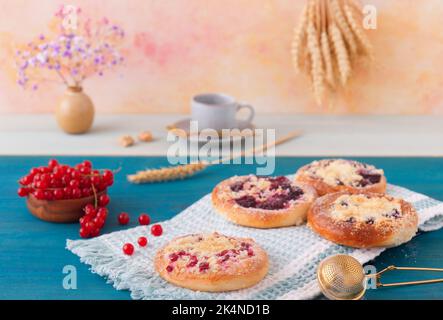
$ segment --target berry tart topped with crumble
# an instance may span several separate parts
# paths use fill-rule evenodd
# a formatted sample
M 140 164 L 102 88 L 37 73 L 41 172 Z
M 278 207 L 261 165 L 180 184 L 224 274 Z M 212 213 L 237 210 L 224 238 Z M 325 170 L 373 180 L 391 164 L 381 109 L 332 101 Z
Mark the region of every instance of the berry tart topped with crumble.
M 373 193 L 353 193 L 339 192 L 329 194 L 317 199 L 308 214 L 308 226 L 321 236 L 335 243 L 352 247 L 361 248 L 384 247 L 393 247 L 409 241 L 417 233 L 418 217 L 413 205 L 403 200 L 388 195 Z
M 216 233 L 209 234 L 196 234 L 179 237 L 174 239 L 156 253 L 155 268 L 162 278 L 178 286 L 199 291 L 216 292 L 237 290 L 253 286 L 262 280 L 268 272 L 269 261 L 265 251 L 251 239 L 231 237 Z
M 299 225 L 306 221 L 307 212 L 317 196 L 315 190 L 310 186 L 293 182 L 284 176 L 272 177 L 266 177 L 251 175 L 246 176 L 235 176 L 223 181 L 216 186 L 212 193 L 212 202 L 216 211 L 231 221 L 240 225 L 258 228 L 269 228 Z
M 356 161 L 341 159 L 325 159 L 323 160 L 315 161 L 307 165 L 302 167 L 296 172 L 295 179 L 296 181 L 310 185 L 316 189 L 317 193 L 321 196 L 330 193 L 343 191 L 352 192 L 360 192 L 365 191 L 369 192 L 382 193 L 386 192 L 386 179 L 383 170 L 375 168 L 374 166 Z

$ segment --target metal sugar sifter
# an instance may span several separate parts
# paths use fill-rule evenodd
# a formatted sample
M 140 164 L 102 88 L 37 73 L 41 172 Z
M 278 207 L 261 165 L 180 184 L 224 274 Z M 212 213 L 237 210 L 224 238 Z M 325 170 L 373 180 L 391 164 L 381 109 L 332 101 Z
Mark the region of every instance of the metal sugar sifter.
M 365 275 L 362 264 L 357 260 L 351 256 L 347 255 L 334 255 L 323 260 L 319 265 L 317 271 L 317 278 L 321 291 L 328 299 L 335 300 L 359 300 L 364 296 L 366 289 L 366 279 L 371 278 L 376 278 L 376 287 L 385 287 L 409 285 L 425 284 L 443 282 L 443 278 L 437 279 L 414 281 L 394 283 L 381 283 L 381 275 L 386 272 L 393 270 L 399 270 L 438 271 L 443 272 L 443 269 L 439 268 L 395 267 L 397 266 L 390 266 L 374 274 Z

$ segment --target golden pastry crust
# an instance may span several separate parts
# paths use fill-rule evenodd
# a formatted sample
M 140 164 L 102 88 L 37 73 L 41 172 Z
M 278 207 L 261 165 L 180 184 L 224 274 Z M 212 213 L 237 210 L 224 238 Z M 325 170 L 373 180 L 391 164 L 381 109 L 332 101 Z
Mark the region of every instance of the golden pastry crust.
M 213 206 L 217 212 L 229 220 L 239 225 L 258 228 L 270 228 L 300 225 L 306 221 L 307 212 L 317 196 L 315 190 L 310 186 L 292 182 L 285 177 L 266 178 L 250 175 L 248 176 L 236 176 L 223 181 L 216 186 L 212 193 L 212 200 Z M 247 199 L 251 197 L 252 204 L 241 205 L 239 200 Z M 243 182 L 242 190 L 235 190 L 236 184 L 240 186 Z
M 361 248 L 384 247 L 393 247 L 409 241 L 417 233 L 418 217 L 416 212 L 411 204 L 401 199 L 394 198 L 388 195 L 376 193 L 353 193 L 339 192 L 326 195 L 317 199 L 308 214 L 308 226 L 321 236 L 335 243 L 352 247 Z
M 155 259 L 155 268 L 162 278 L 178 286 L 198 291 L 216 292 L 237 290 L 253 286 L 262 280 L 268 272 L 269 263 L 267 254 L 253 239 L 230 237 L 215 233 L 210 234 L 195 234 L 176 238 L 157 252 Z
M 386 190 L 387 181 L 382 169 L 378 169 L 373 166 L 355 161 L 340 159 L 325 159 L 323 160 L 315 161 L 300 168 L 295 175 L 295 181 L 309 185 L 316 189 L 319 196 L 336 192 L 353 192 L 351 193 L 365 192 L 384 193 Z

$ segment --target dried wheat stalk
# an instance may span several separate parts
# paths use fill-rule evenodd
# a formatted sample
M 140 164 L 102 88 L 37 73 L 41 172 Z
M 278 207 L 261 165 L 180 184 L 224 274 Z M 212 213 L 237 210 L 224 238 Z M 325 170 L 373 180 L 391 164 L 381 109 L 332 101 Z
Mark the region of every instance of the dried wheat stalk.
M 294 32 L 293 39 L 291 47 L 291 51 L 293 59 L 293 63 L 296 73 L 299 73 L 303 67 L 303 53 L 302 49 L 306 38 L 306 27 L 308 10 L 308 6 L 306 4 L 302 12 L 298 25 L 294 28 Z
M 163 182 L 175 180 L 184 179 L 190 177 L 195 174 L 205 169 L 209 165 L 206 163 L 199 162 L 189 164 L 163 168 L 140 171 L 135 174 L 128 176 L 128 180 L 133 183 L 139 184 L 144 183 Z
M 259 152 L 264 151 L 272 146 L 275 146 L 286 142 L 300 135 L 300 131 L 296 130 L 291 132 L 284 136 L 276 140 L 260 146 L 254 147 L 252 149 L 243 151 L 238 154 L 231 155 L 225 158 L 224 158 L 210 162 L 201 162 L 156 169 L 150 169 L 138 172 L 127 177 L 130 182 L 138 184 L 147 183 L 163 182 L 183 179 L 188 178 L 212 165 L 221 164 L 236 158 L 258 153 Z
M 352 70 L 357 67 L 357 61 L 362 57 L 372 58 L 372 46 L 361 25 L 361 9 L 356 0 L 309 0 L 304 8 L 297 26 L 294 30 L 294 34 L 291 49 L 292 58 L 296 72 L 304 71 L 310 77 L 315 98 L 318 104 L 322 104 L 324 98 L 337 89 L 337 85 L 346 86 L 352 74 Z

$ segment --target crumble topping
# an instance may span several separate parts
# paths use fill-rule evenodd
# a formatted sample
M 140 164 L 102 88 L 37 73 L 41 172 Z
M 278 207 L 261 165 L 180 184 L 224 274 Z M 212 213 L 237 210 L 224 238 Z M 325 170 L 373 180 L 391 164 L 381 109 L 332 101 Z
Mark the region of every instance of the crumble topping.
M 343 195 L 337 198 L 332 204 L 332 208 L 331 213 L 332 217 L 338 220 L 352 223 L 357 222 L 363 222 L 369 224 L 374 224 L 375 222 L 387 219 L 396 219 L 401 218 L 402 214 L 400 200 L 387 196 L 373 196 L 361 194 L 357 194 L 353 195 Z
M 383 170 L 375 168 L 374 166 L 355 161 L 340 159 L 331 159 L 329 160 L 321 160 L 312 162 L 307 168 L 306 173 L 314 177 L 318 177 L 330 185 L 346 185 L 356 187 L 363 187 L 380 182 L 381 178 L 384 173 Z
M 283 176 L 273 177 L 261 177 L 253 175 L 232 178 L 233 182 L 229 186 L 229 197 L 235 199 L 237 205 L 247 208 L 253 208 L 269 210 L 277 210 L 287 208 L 294 202 L 302 198 L 304 191 L 299 187 L 292 183 L 288 178 Z
M 235 238 L 226 236 L 216 233 L 210 234 L 199 234 L 186 236 L 175 239 L 169 244 L 165 248 L 163 252 L 169 263 L 166 267 L 167 272 L 185 273 L 183 272 L 200 273 L 215 272 L 229 269 L 232 265 L 240 262 L 246 259 L 250 259 L 255 256 L 254 249 L 255 245 L 252 240 L 239 240 Z

